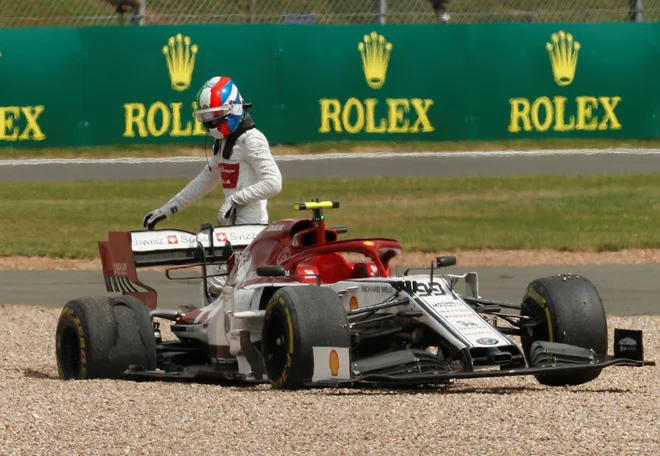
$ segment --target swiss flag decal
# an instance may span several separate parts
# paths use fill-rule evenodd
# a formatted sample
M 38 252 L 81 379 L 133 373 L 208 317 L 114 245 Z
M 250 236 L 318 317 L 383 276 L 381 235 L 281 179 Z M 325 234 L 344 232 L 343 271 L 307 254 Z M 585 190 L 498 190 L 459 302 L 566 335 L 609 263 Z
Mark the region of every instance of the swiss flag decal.
M 167 236 L 167 240 L 168 244 L 172 245 L 173 244 L 178 244 L 178 240 L 176 235 L 169 235 L 171 236 Z
M 219 242 L 223 242 L 223 243 L 227 241 L 227 238 L 226 233 L 225 233 L 219 232 L 221 233 L 215 233 L 216 240 Z

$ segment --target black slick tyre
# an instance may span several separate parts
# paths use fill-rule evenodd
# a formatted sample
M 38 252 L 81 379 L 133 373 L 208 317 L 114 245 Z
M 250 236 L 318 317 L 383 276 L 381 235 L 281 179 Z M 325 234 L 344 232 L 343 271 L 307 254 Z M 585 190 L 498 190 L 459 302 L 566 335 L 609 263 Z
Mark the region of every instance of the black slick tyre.
M 593 350 L 600 358 L 607 354 L 607 321 L 601 298 L 595 286 L 587 278 L 577 275 L 563 274 L 539 279 L 530 283 L 526 290 L 521 309 L 521 315 L 532 318 L 523 323 L 521 341 L 526 359 L 531 360 L 530 351 L 531 345 L 538 340 L 554 342 L 572 345 Z M 587 371 L 536 375 L 537 380 L 543 385 L 554 386 L 579 385 L 593 380 L 600 375 L 601 369 Z
M 282 389 L 297 389 L 304 388 L 312 378 L 314 373 L 314 364 L 313 347 L 350 347 L 349 327 L 347 314 L 336 292 L 328 288 L 313 286 L 296 286 L 279 289 L 272 297 L 267 305 L 262 332 L 262 352 L 269 381 L 273 388 Z
M 61 379 L 67 380 L 72 379 L 121 378 L 125 370 L 132 365 L 151 370 L 156 368 L 156 344 L 153 327 L 147 308 L 136 298 L 128 296 L 114 297 L 84 297 L 75 299 L 67 303 L 60 314 L 56 331 L 56 353 L 59 375 Z

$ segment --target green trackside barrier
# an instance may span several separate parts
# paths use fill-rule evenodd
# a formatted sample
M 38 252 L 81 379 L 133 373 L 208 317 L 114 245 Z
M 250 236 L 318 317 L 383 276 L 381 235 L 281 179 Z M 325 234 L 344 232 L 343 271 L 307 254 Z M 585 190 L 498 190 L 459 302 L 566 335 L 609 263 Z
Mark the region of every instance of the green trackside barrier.
M 660 136 L 660 53 L 658 47 L 659 23 L 557 24 L 399 25 L 385 26 L 265 25 L 215 25 L 0 29 L 0 145 L 23 147 L 187 143 L 203 141 L 204 132 L 192 117 L 194 95 L 205 80 L 215 75 L 229 75 L 236 81 L 245 99 L 254 103 L 253 118 L 273 143 L 299 143 L 335 140 L 419 141 L 496 140 L 524 138 L 650 138 Z

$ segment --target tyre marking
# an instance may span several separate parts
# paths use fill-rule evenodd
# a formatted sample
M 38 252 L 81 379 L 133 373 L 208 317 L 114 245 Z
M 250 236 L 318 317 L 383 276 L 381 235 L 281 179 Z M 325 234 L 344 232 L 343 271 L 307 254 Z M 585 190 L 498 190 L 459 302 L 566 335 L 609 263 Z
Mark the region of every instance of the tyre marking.
M 287 380 L 288 374 L 288 370 L 291 366 L 294 347 L 294 343 L 293 328 L 291 316 L 285 300 L 281 297 L 276 301 L 272 300 L 267 307 L 267 312 L 278 303 L 281 306 L 286 318 L 289 331 L 289 348 L 286 361 L 286 366 L 283 370 L 281 377 L 276 381 L 271 381 L 271 385 L 276 388 L 279 388 Z
M 78 332 L 79 338 L 80 354 L 81 360 L 80 379 L 85 379 L 87 375 L 86 362 L 86 351 L 85 336 L 81 321 L 72 308 L 65 308 L 61 313 L 71 315 L 72 319 L 76 325 Z
M 554 342 L 554 338 L 552 324 L 551 316 L 547 305 L 547 301 L 534 289 L 530 287 L 528 290 L 527 295 L 528 296 L 539 305 L 540 308 L 544 310 L 546 316 L 546 320 L 548 328 L 548 336 L 550 342 Z
M 289 354 L 292 355 L 294 350 L 293 329 L 292 321 L 290 313 L 288 307 L 284 301 L 282 299 L 281 303 L 283 307 L 287 320 L 289 331 Z
M 80 318 L 77 315 L 74 319 L 78 327 L 79 337 L 80 350 L 81 360 L 81 364 L 80 379 L 84 379 L 87 377 L 86 360 L 86 351 L 85 336 L 84 332 Z

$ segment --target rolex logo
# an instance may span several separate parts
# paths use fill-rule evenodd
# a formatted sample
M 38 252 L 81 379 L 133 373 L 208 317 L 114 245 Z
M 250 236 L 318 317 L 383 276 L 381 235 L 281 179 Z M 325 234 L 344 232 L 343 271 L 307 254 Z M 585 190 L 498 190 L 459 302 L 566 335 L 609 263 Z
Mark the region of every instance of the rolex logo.
M 181 91 L 185 90 L 190 86 L 195 63 L 195 58 L 198 51 L 198 46 L 194 43 L 191 47 L 191 37 L 182 37 L 182 34 L 177 34 L 176 37 L 170 37 L 168 41 L 168 45 L 164 46 L 162 51 L 165 56 L 171 82 L 172 88 L 177 91 Z
M 546 48 L 549 54 L 555 82 L 560 86 L 566 86 L 571 84 L 574 78 L 577 64 L 578 53 L 581 47 L 579 42 L 575 41 L 572 35 L 563 31 L 551 34 L 551 43 L 546 43 Z
M 370 36 L 365 34 L 363 42 L 358 44 L 358 49 L 361 54 L 363 65 L 363 70 L 367 84 L 373 89 L 380 89 L 385 82 L 389 59 L 392 48 L 392 44 L 386 41 L 383 35 L 379 35 L 375 32 L 371 32 Z

